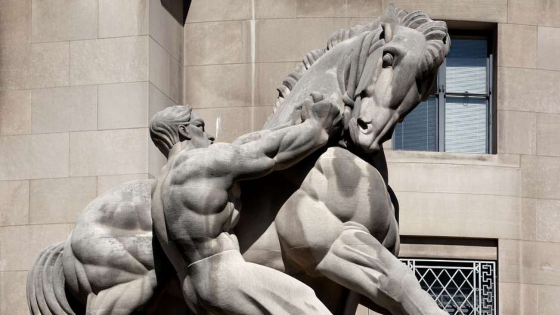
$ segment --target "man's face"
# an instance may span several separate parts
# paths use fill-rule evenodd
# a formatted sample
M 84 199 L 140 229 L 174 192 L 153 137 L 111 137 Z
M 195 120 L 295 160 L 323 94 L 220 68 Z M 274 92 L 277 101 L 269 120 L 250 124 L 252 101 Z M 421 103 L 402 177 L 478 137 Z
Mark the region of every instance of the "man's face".
M 205 132 L 205 124 L 203 120 L 196 113 L 192 112 L 191 117 L 190 123 L 186 126 L 181 126 L 181 128 L 185 128 L 185 130 L 188 134 L 191 139 L 186 141 L 195 148 L 205 148 L 211 145 L 215 139 L 213 136 Z

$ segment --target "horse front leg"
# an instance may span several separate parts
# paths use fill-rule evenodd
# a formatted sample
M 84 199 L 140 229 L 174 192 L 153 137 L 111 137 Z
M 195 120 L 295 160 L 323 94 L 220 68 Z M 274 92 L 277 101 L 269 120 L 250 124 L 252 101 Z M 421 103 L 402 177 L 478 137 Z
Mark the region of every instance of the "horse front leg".
M 317 266 L 315 271 L 353 291 L 357 292 L 367 297 L 377 304 L 387 309 L 394 315 L 446 315 L 447 313 L 439 308 L 433 299 L 421 287 L 411 270 L 401 262 L 374 237 L 370 233 L 363 225 L 353 222 L 345 222 L 342 231 L 327 253 Z

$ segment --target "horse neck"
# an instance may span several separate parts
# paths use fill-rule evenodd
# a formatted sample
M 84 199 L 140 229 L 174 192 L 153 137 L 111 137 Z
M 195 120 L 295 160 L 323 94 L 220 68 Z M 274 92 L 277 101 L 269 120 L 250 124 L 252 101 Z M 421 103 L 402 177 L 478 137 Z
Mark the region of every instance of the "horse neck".
M 383 148 L 381 148 L 379 152 L 375 154 L 365 156 L 365 161 L 367 162 L 375 168 L 376 168 L 379 173 L 380 173 L 386 184 L 388 184 L 388 167 L 386 159 Z
M 311 92 L 318 92 L 322 94 L 327 98 L 336 98 L 341 110 L 343 110 L 342 96 L 343 92 L 340 83 L 344 83 L 344 71 L 340 71 L 346 64 L 343 55 L 346 50 L 338 49 L 337 46 L 327 52 L 316 61 L 302 76 L 291 90 L 280 106 L 270 117 L 265 125 L 264 129 L 270 129 L 284 124 L 289 122 L 296 107 L 309 98 Z

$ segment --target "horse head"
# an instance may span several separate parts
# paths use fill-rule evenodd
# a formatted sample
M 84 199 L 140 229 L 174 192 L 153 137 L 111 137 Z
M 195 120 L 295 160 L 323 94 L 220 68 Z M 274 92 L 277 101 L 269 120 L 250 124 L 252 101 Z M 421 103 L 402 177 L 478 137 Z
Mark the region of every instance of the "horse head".
M 349 82 L 346 87 L 346 94 L 343 99 L 345 104 L 345 128 L 349 145 L 365 153 L 377 153 L 382 143 L 391 138 L 395 126 L 422 101 L 428 97 L 437 76 L 437 71 L 449 49 L 449 40 L 445 23 L 430 20 L 425 14 L 418 12 L 409 14 L 404 11 L 390 7 L 376 30 L 360 35 L 359 41 L 363 36 L 361 54 L 355 58 L 359 68 L 361 63 L 365 65 L 357 71 L 356 83 Z M 350 59 L 348 67 L 351 74 L 354 60 Z M 365 53 L 364 45 L 369 47 Z
M 396 123 L 400 121 L 422 101 L 428 98 L 437 77 L 437 71 L 449 50 L 450 42 L 445 22 L 431 20 L 427 15 L 420 11 L 409 13 L 390 5 L 383 16 L 366 25 L 337 31 L 331 35 L 326 48 L 315 50 L 307 54 L 301 65 L 286 78 L 282 86 L 278 88 L 279 94 L 275 112 L 269 119 L 265 128 L 272 127 L 287 119 L 288 112 L 293 112 L 293 106 L 316 88 L 327 95 L 338 97 L 344 109 L 344 134 L 341 144 L 346 146 L 351 150 L 373 155 L 379 151 L 383 142 L 391 138 Z

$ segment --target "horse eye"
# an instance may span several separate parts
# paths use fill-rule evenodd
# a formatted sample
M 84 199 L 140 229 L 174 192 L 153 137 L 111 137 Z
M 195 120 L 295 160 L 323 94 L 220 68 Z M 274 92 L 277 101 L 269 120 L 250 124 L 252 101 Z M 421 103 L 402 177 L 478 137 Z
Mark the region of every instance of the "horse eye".
M 388 52 L 384 54 L 383 57 L 382 62 L 383 60 L 382 67 L 384 68 L 391 67 L 393 66 L 394 56 L 390 53 Z

